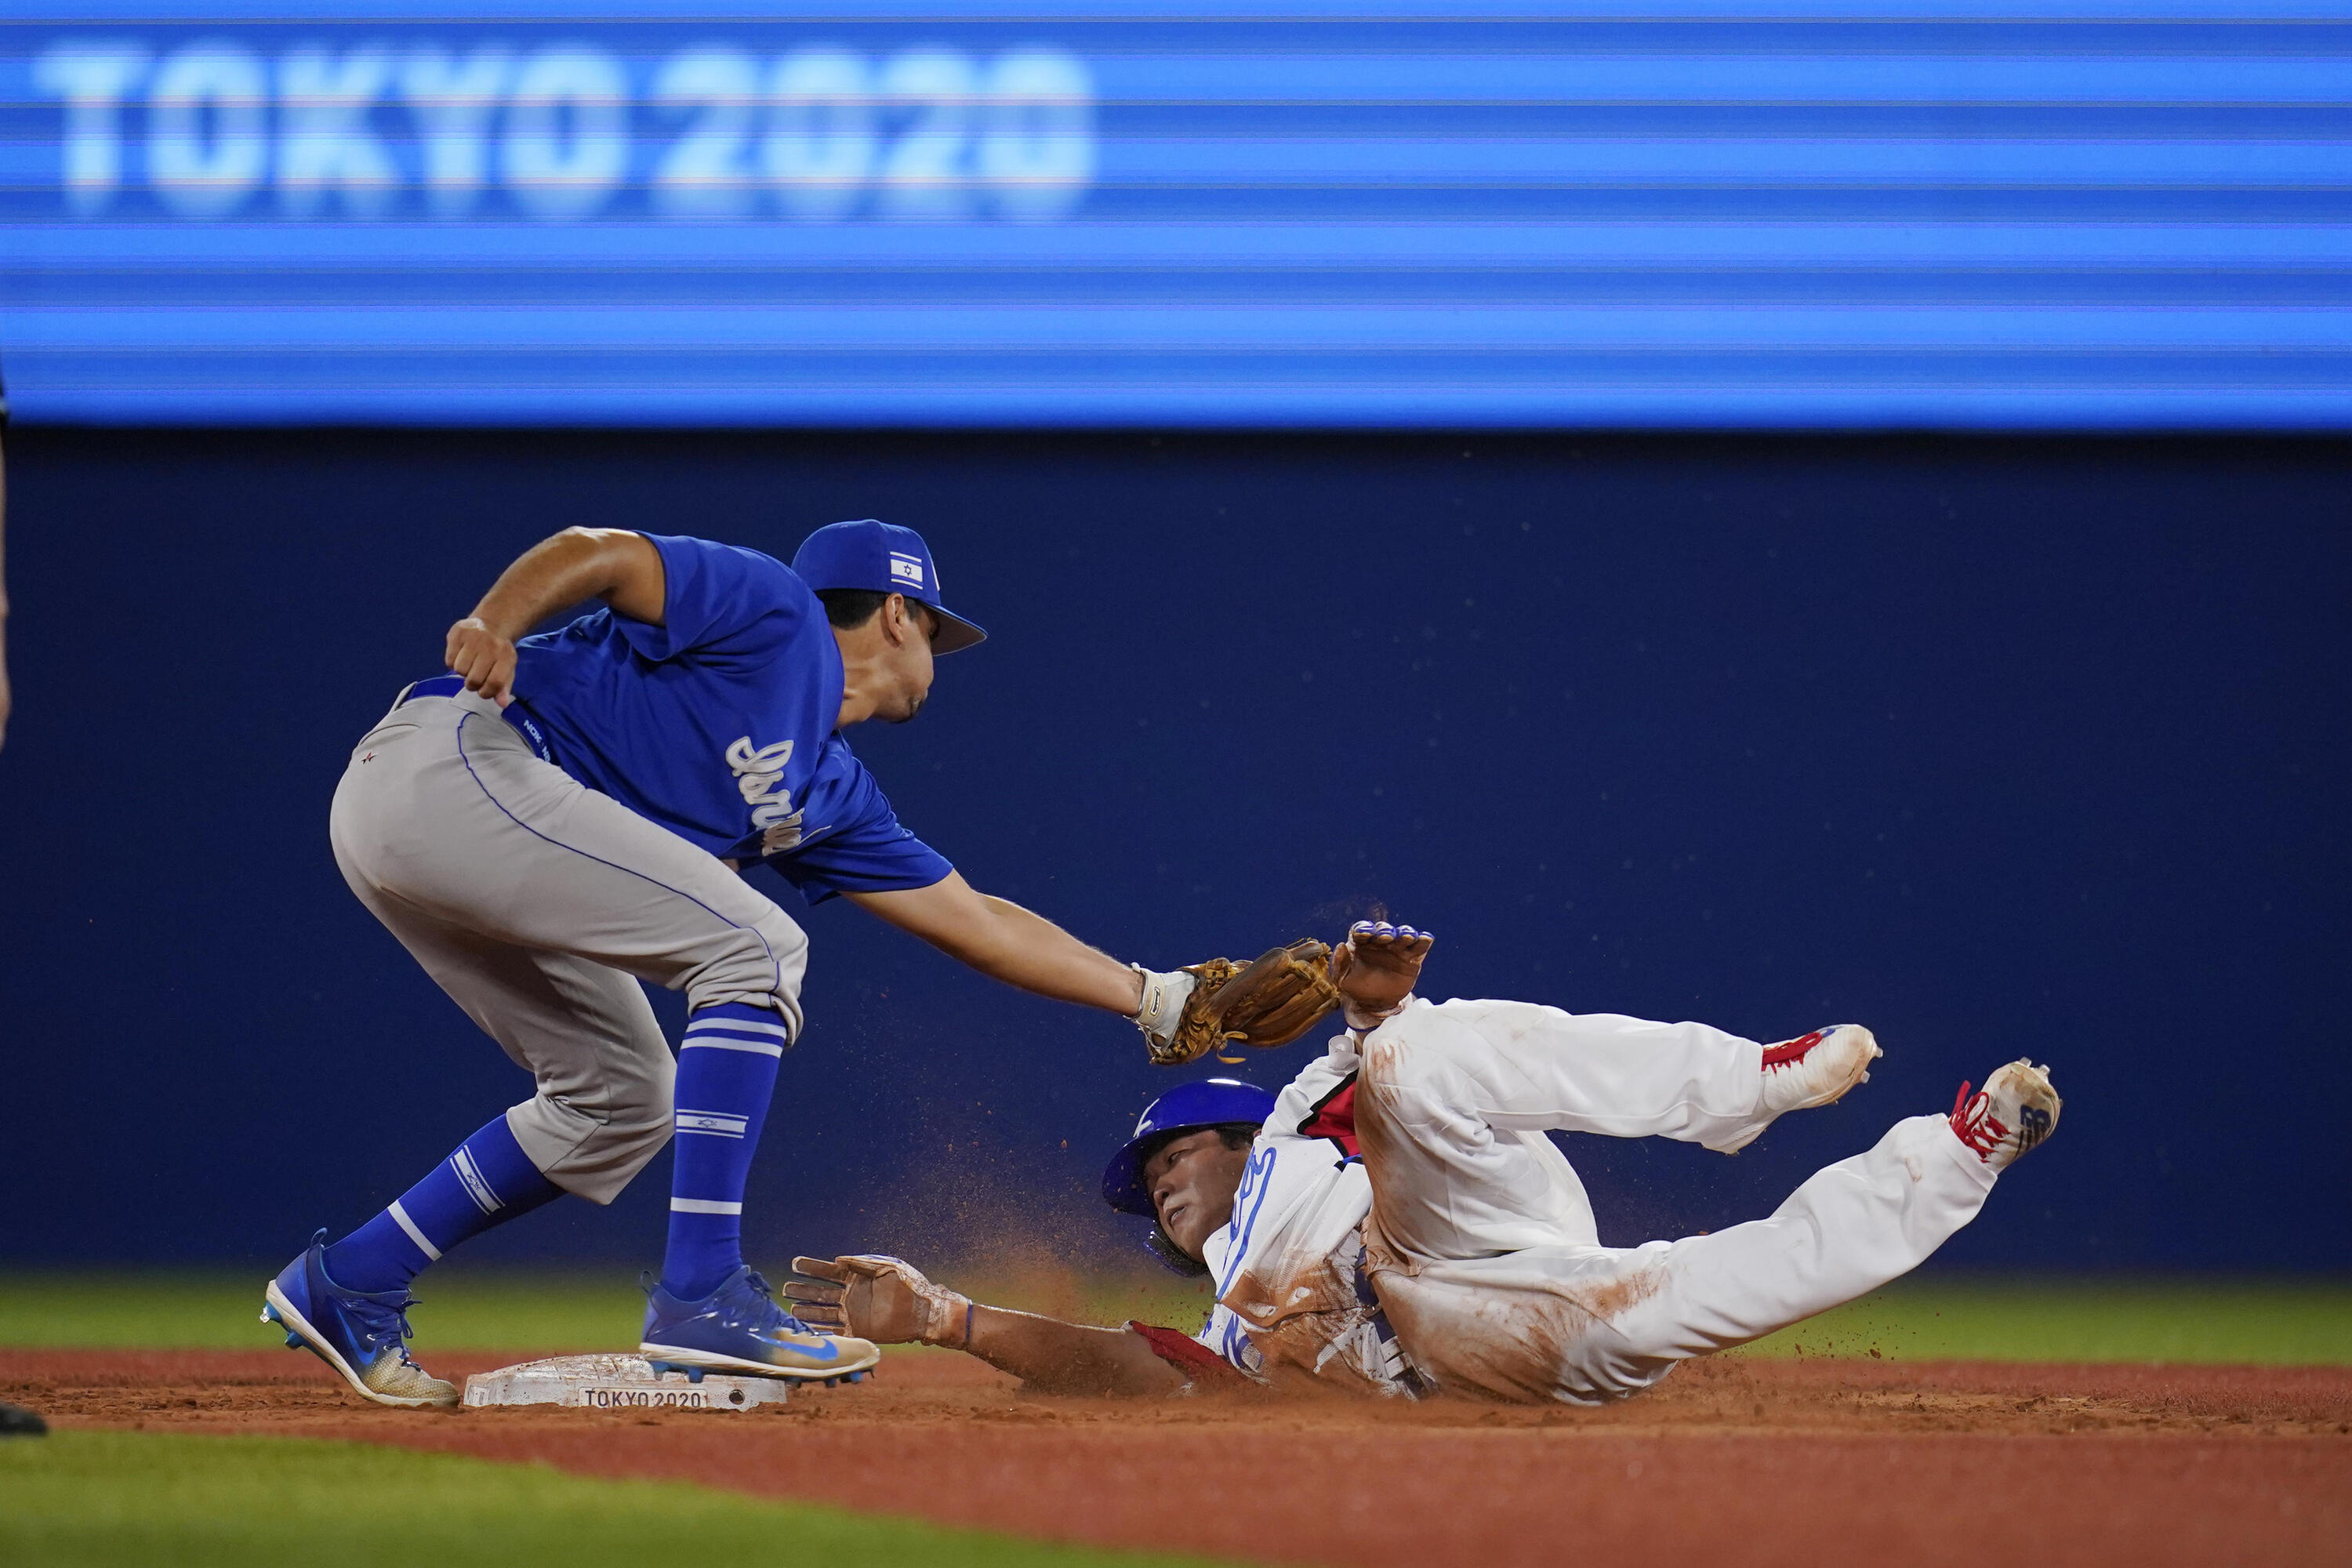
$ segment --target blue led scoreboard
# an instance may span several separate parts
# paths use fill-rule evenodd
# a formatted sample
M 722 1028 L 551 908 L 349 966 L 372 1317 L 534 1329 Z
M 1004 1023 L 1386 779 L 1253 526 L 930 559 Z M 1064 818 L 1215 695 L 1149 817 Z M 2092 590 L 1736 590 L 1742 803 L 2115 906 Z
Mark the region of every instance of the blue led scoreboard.
M 2352 6 L 2108 3 L 1521 5 L 867 5 L 842 0 L 803 16 L 523 0 L 488 18 L 442 4 L 30 0 L 0 26 L 0 353 L 17 417 L 46 422 L 2139 428 L 2352 427 Z

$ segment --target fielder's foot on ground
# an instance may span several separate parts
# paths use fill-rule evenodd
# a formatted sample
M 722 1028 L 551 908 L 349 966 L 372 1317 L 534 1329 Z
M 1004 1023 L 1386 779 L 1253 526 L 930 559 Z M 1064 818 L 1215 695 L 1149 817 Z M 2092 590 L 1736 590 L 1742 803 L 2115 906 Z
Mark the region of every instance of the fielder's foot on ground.
M 2059 1116 L 2062 1103 L 2048 1077 L 2048 1068 L 2021 1058 L 1997 1069 L 1972 1098 L 1968 1082 L 1961 1085 L 1949 1122 L 1956 1135 L 1987 1165 L 2000 1171 L 2052 1134 Z
M 262 1319 L 286 1330 L 288 1348 L 309 1349 L 341 1374 L 356 1393 L 379 1404 L 404 1408 L 457 1405 L 460 1394 L 454 1384 L 432 1376 L 409 1359 L 404 1343 L 411 1332 L 404 1311 L 416 1303 L 403 1291 L 363 1293 L 339 1287 L 326 1274 L 323 1259 L 326 1231 L 321 1229 L 305 1253 L 294 1260 L 267 1287 Z
M 39 1436 L 47 1434 L 48 1428 L 42 1417 L 31 1410 L 13 1404 L 0 1402 L 0 1437 L 17 1436 Z
M 772 1300 L 769 1285 L 757 1272 L 740 1267 L 709 1296 L 697 1300 L 682 1301 L 657 1285 L 649 1288 L 646 1325 L 639 1353 L 648 1360 L 681 1367 L 806 1379 L 829 1379 L 866 1371 L 879 1363 L 880 1348 L 866 1340 L 824 1333 L 789 1314 Z

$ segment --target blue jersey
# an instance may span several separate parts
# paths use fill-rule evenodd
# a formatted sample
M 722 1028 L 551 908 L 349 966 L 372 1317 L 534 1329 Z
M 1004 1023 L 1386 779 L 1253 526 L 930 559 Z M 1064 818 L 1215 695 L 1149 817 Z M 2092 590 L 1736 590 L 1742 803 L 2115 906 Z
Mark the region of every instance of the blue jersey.
M 814 902 L 838 892 L 894 890 L 931 886 L 950 873 L 950 864 L 899 825 L 881 789 L 835 729 L 844 691 L 844 668 L 821 602 L 786 565 L 759 552 L 690 538 L 647 535 L 666 567 L 665 625 L 654 626 L 605 609 L 520 643 L 514 693 L 547 732 L 557 763 L 574 778 L 715 855 L 745 864 L 764 859 Z

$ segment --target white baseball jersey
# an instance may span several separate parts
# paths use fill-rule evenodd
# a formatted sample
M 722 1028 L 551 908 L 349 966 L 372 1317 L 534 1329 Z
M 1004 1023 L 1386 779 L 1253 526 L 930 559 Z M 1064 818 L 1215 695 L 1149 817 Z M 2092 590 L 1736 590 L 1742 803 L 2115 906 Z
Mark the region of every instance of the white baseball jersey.
M 1371 1203 L 1371 1185 L 1356 1144 L 1352 1100 L 1358 1067 L 1355 1036 L 1343 1034 L 1278 1096 L 1275 1110 L 1254 1144 L 1228 1226 L 1209 1237 L 1203 1248 L 1217 1298 L 1198 1341 L 1245 1375 L 1268 1384 L 1300 1375 L 1328 1378 L 1382 1395 L 1414 1395 L 1420 1386 L 1400 1352 L 1367 1279 L 1361 1227 Z

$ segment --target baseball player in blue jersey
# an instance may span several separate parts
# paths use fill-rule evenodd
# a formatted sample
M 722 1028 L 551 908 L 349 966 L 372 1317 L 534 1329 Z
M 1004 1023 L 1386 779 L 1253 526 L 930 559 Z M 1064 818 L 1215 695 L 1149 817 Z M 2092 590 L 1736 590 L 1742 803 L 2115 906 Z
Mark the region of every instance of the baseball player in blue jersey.
M 815 1281 L 788 1287 L 806 1320 L 888 1342 L 910 1340 L 964 1350 L 1049 1392 L 1151 1394 L 1248 1382 L 1412 1397 L 1441 1392 L 1509 1401 L 1593 1404 L 1642 1391 L 1689 1357 L 1746 1342 L 1868 1292 L 1916 1267 L 1979 1212 L 2002 1172 L 2055 1130 L 2061 1104 L 2045 1069 L 2019 1060 L 1995 1069 L 1978 1094 L 1964 1083 L 1952 1113 L 1902 1119 L 1873 1148 L 1817 1173 L 1768 1218 L 1673 1242 L 1602 1247 L 1582 1184 L 1548 1131 L 1668 1137 L 1733 1153 L 1786 1113 L 1832 1103 L 1863 1080 L 1880 1052 L 1869 1030 L 1844 1024 L 1769 1047 L 1696 1023 L 1666 1024 L 1505 1001 L 1427 1002 L 1410 994 L 1432 940 L 1412 928 L 1364 921 L 1353 930 L 1331 966 L 1346 1028 L 1277 1095 L 1229 1079 L 1185 1083 L 1157 1099 L 1104 1172 L 1103 1194 L 1112 1207 L 1153 1219 L 1152 1249 L 1181 1272 L 1212 1277 L 1215 1299 L 1199 1333 L 1141 1324 L 1098 1328 L 980 1305 L 887 1256 L 795 1260 Z
M 862 1372 L 879 1357 L 871 1342 L 814 1331 L 779 1307 L 740 1252 L 743 1191 L 782 1054 L 799 1034 L 806 938 L 793 921 L 738 875 L 755 862 L 772 867 L 813 902 L 839 894 L 991 976 L 1040 994 L 1134 1016 L 1155 1045 L 1169 1037 L 1193 979 L 1123 964 L 1024 909 L 977 892 L 898 819 L 840 731 L 866 720 L 908 721 L 926 700 L 936 657 L 980 643 L 982 630 L 942 606 L 930 552 L 914 531 L 869 520 L 819 529 L 788 567 L 755 551 L 695 539 L 575 528 L 519 558 L 446 639 L 448 674 L 413 683 L 353 751 L 330 815 L 332 848 L 350 887 L 462 1009 L 537 1081 L 533 1096 L 494 1118 L 373 1220 L 329 1245 L 325 1230 L 267 1287 L 264 1315 L 378 1404 L 449 1405 L 457 1392 L 408 1358 L 410 1280 L 461 1242 L 569 1194 L 606 1204 L 676 1135 L 668 1246 L 646 1311 L 642 1354 L 681 1366 L 825 1379 Z M 686 992 L 690 1016 L 675 1062 L 638 980 Z M 521 635 L 550 614 L 589 599 L 605 605 L 551 633 Z

